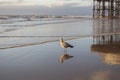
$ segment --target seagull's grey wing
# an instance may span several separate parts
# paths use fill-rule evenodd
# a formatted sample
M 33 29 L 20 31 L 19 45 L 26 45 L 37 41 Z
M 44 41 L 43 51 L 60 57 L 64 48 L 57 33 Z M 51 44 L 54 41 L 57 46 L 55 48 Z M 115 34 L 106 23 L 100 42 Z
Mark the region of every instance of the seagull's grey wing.
M 68 47 L 74 48 L 72 47 L 75 47 L 70 44 L 66 42 L 64 42 L 64 46 L 67 48 Z

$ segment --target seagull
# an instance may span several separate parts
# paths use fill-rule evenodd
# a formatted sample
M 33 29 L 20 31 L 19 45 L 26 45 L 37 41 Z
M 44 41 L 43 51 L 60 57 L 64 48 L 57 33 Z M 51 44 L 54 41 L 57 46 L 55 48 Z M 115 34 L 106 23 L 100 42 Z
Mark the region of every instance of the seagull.
M 59 38 L 60 43 L 61 47 L 63 47 L 65 51 L 66 48 L 66 51 L 68 47 L 73 48 L 75 46 L 72 46 L 72 45 L 68 43 L 63 41 L 63 38 Z

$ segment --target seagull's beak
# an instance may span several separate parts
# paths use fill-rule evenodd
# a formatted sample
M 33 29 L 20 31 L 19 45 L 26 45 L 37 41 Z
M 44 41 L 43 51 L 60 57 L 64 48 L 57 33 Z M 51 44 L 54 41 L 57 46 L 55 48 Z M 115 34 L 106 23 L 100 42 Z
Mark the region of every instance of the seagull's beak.
M 61 41 L 61 38 L 59 38 L 59 41 Z

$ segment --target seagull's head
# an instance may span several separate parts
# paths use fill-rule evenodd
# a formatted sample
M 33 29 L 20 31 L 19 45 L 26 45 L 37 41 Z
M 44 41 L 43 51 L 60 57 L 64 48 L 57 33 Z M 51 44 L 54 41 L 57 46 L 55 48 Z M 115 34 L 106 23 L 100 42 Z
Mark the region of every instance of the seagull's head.
M 63 42 L 63 38 L 60 37 L 59 40 L 61 42 Z

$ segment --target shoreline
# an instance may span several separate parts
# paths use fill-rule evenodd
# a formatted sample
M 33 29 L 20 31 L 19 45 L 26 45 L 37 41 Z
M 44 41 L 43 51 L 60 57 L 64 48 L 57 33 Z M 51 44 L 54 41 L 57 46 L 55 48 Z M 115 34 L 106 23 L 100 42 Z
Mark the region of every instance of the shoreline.
M 74 16 L 70 15 L 72 16 L 66 15 L 0 15 L 0 19 L 6 19 L 4 20 L 11 18 L 21 18 L 19 17 L 24 18 L 42 18 L 40 19 L 45 18 L 64 18 L 77 19 L 85 18 L 89 19 L 87 18 L 93 19 L 92 16 Z
M 43 38 L 50 38 L 54 37 L 56 39 L 51 40 L 47 40 L 46 42 L 46 40 L 39 42 L 33 42 L 27 43 L 25 44 L 26 43 L 21 44 L 17 43 L 19 44 L 13 44 L 15 45 L 11 44 L 13 45 L 8 45 L 4 47 L 0 47 L 0 50 L 7 49 L 16 48 L 29 46 L 38 45 L 52 42 L 57 42 L 59 37 L 63 37 L 66 41 L 69 40 L 77 39 L 86 38 L 95 37 L 106 36 L 110 35 L 108 36 L 115 35 L 120 35 L 120 33 L 108 33 L 106 34 L 92 35 L 86 35 L 72 36 L 0 36 L 0 38 L 17 38 L 15 39 L 20 38 L 26 39 L 29 38 L 33 38 L 31 39 L 35 38 L 34 39 L 38 38 L 38 39 L 42 37 Z

